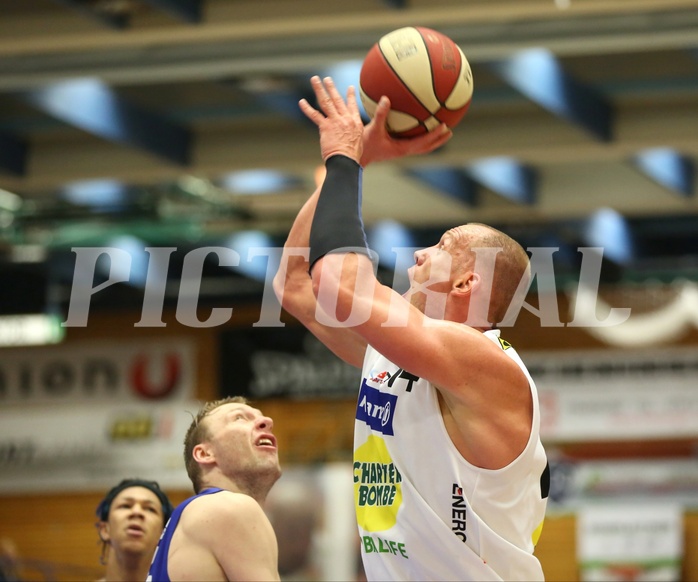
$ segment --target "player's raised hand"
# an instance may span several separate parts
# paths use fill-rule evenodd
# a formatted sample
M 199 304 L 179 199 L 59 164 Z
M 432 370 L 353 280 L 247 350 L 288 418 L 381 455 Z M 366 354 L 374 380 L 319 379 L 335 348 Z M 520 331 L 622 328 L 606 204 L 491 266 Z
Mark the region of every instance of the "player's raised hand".
M 326 160 L 331 156 L 339 154 L 344 155 L 359 162 L 361 158 L 363 149 L 363 135 L 364 127 L 357 103 L 354 87 L 349 87 L 347 94 L 346 102 L 337 89 L 332 79 L 328 76 L 321 80 L 318 76 L 312 76 L 311 82 L 320 110 L 315 109 L 304 98 L 298 103 L 303 113 L 320 129 L 320 142 L 322 159 Z
M 419 136 L 408 138 L 395 138 L 388 132 L 386 123 L 390 109 L 390 100 L 385 96 L 380 99 L 372 120 L 366 127 L 363 136 L 363 154 L 360 160 L 361 165 L 365 166 L 372 162 L 389 160 L 407 156 L 425 154 L 433 151 L 447 143 L 453 135 L 451 130 L 443 123 L 434 130 Z

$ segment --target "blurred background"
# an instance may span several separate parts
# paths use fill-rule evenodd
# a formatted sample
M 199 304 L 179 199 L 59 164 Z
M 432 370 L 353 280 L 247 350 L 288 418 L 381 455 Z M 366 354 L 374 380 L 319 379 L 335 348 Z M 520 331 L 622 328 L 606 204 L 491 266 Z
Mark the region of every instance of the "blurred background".
M 434 28 L 456 40 L 471 64 L 475 86 L 472 106 L 447 147 L 427 156 L 370 166 L 364 174 L 364 218 L 370 245 L 379 252 L 382 280 L 399 287 L 409 254 L 392 250 L 432 245 L 446 228 L 469 221 L 492 223 L 552 266 L 537 278 L 515 326 L 502 332 L 525 358 L 538 384 L 543 412 L 543 436 L 553 469 L 549 514 L 537 552 L 550 580 L 698 580 L 698 225 L 698 0 L 677 0 L 192 0 L 0 0 L 0 536 L 3 561 L 25 580 L 90 580 L 102 575 L 93 511 L 106 490 L 124 477 L 156 478 L 176 502 L 190 494 L 181 458 L 181 439 L 200 401 L 243 392 L 275 420 L 285 472 L 268 507 L 279 536 L 285 579 L 347 580 L 361 577 L 348 475 L 358 372 L 341 364 L 275 305 L 266 282 L 279 256 L 255 252 L 281 246 L 296 213 L 314 188 L 320 159 L 316 130 L 298 110 L 297 100 L 310 97 L 309 76 L 331 74 L 342 88 L 358 84 L 361 61 L 374 43 L 392 29 L 412 25 Z M 598 278 L 580 274 L 592 257 L 598 258 Z M 239 253 L 237 265 L 222 254 L 225 247 Z

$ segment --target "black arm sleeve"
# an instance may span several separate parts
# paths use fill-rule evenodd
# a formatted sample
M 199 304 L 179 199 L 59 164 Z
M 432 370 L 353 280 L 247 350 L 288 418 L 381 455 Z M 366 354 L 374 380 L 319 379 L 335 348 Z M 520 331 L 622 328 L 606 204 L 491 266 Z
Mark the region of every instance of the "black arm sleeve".
M 361 214 L 361 184 L 362 168 L 357 162 L 343 155 L 334 155 L 326 161 L 327 174 L 323 183 L 311 227 L 309 240 L 310 248 L 309 255 L 310 269 L 321 258 L 327 254 L 337 252 L 355 252 L 371 257 L 366 240 Z

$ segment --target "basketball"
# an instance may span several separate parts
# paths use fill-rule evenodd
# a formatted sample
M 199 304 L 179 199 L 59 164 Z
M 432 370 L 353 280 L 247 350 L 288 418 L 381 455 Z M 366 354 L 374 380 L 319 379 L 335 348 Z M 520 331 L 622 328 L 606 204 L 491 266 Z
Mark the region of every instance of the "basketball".
M 421 27 L 404 27 L 386 34 L 371 48 L 364 60 L 360 74 L 359 89 L 360 97 L 367 114 L 372 118 L 381 96 L 385 95 L 390 99 L 391 107 L 387 122 L 390 133 L 398 137 L 410 137 L 426 133 L 438 127 L 443 122 L 452 129 L 460 122 L 470 106 L 473 90 L 472 73 L 469 64 L 460 47 L 447 36 L 432 29 Z

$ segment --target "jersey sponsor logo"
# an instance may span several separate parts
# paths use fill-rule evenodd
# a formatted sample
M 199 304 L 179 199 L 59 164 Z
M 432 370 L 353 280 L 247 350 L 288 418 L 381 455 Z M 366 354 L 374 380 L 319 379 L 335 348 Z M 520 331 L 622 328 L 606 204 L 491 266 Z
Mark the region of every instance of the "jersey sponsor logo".
M 362 538 L 362 549 L 365 554 L 374 553 L 388 553 L 408 559 L 409 559 L 406 548 L 405 543 L 392 540 L 385 539 L 378 536 L 364 535 Z
M 359 395 L 356 417 L 357 420 L 365 422 L 372 430 L 379 432 L 385 435 L 394 435 L 393 426 L 393 421 L 397 400 L 397 396 L 392 394 L 384 393 L 367 385 L 366 379 L 362 383 Z
M 385 382 L 390 379 L 391 375 L 389 371 L 383 371 L 379 373 L 375 373 L 374 371 L 370 371 L 370 381 L 374 383 L 381 384 Z
M 497 338 L 499 342 L 499 343 L 503 350 L 506 350 L 512 348 L 512 345 L 507 341 L 499 337 Z
M 397 492 L 397 485 L 403 481 L 399 471 L 393 463 L 369 462 L 363 462 L 355 461 L 353 466 L 354 476 L 354 483 L 358 485 L 357 505 L 361 507 L 368 506 L 388 506 L 394 503 Z
M 369 374 L 369 381 L 375 384 L 384 384 L 387 382 L 387 387 L 392 388 L 397 379 L 404 379 L 406 382 L 405 392 L 411 392 L 414 384 L 420 380 L 420 377 L 410 373 L 400 367 L 393 375 L 388 371 L 383 371 L 379 373 L 373 370 Z
M 399 378 L 406 380 L 406 392 L 411 392 L 413 387 L 414 383 L 419 381 L 420 377 L 410 373 L 405 370 L 400 368 L 394 376 L 389 379 L 388 383 L 388 387 L 392 388 L 395 381 Z
M 452 530 L 457 537 L 463 542 L 467 541 L 466 523 L 467 515 L 467 505 L 464 498 L 462 489 L 458 484 L 454 483 L 452 487 L 451 519 L 452 523 Z
M 354 454 L 353 475 L 355 504 L 357 519 L 359 526 L 368 532 L 375 532 L 388 530 L 396 524 L 398 510 L 402 504 L 402 477 L 397 467 L 393 462 L 385 442 L 381 437 L 371 434 L 364 444 L 356 448 Z

